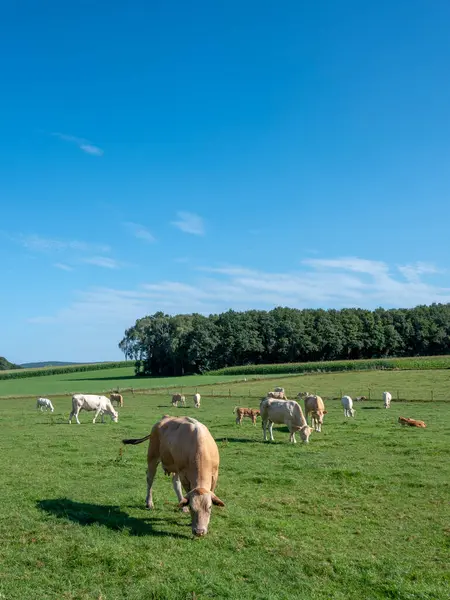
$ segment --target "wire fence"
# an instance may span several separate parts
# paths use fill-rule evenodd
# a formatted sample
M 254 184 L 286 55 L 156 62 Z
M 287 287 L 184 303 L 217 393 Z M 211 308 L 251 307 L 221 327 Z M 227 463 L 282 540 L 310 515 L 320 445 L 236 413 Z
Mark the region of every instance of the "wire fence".
M 167 397 L 170 404 L 173 394 L 185 395 L 186 401 L 193 400 L 193 393 L 200 393 L 201 398 L 213 399 L 228 398 L 235 401 L 239 405 L 245 400 L 260 402 L 267 395 L 250 388 L 245 392 L 237 393 L 231 388 L 224 388 L 214 389 L 214 386 L 204 391 L 201 387 L 189 387 L 187 391 L 181 386 L 177 388 L 155 388 L 151 389 L 131 388 L 116 388 L 98 391 L 85 392 L 108 395 L 112 392 L 134 396 L 146 395 Z M 356 404 L 371 402 L 383 402 L 382 391 L 368 389 L 356 392 L 351 392 L 341 389 L 331 394 L 318 393 L 324 401 L 340 401 L 344 395 L 349 395 Z M 391 391 L 392 403 L 399 402 L 450 402 L 450 395 L 430 389 L 416 396 L 412 395 L 408 392 L 399 390 Z M 64 396 L 71 396 L 77 393 L 84 393 L 79 391 L 65 391 L 45 395 L 45 397 L 52 398 Z M 2 399 L 23 398 L 36 398 L 40 394 L 27 394 L 25 395 L 13 395 L 0 397 Z M 286 392 L 288 398 L 298 400 L 297 393 L 290 394 Z

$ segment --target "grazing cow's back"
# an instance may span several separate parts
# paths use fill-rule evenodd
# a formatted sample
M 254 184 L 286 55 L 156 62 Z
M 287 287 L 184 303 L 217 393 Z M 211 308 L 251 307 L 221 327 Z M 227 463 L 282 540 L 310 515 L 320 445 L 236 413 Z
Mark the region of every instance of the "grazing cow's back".
M 157 467 L 160 461 L 165 474 L 173 474 L 173 486 L 182 507 L 189 506 L 192 518 L 192 531 L 194 535 L 201 536 L 207 534 L 212 504 L 224 506 L 223 502 L 215 495 L 214 491 L 218 481 L 220 459 L 217 444 L 205 425 L 190 417 L 172 417 L 165 415 L 161 420 L 154 424 L 150 434 L 143 438 L 122 440 L 124 444 L 138 444 L 150 438 L 147 459 L 148 464 L 147 477 L 147 495 L 146 504 L 149 509 L 154 508 L 152 493 L 152 486 Z M 183 497 L 181 486 L 184 488 L 187 496 Z
M 267 397 L 262 399 L 260 406 L 260 411 L 264 435 L 264 442 L 267 438 L 266 431 L 268 425 L 271 442 L 274 441 L 273 434 L 273 424 L 284 424 L 288 427 L 290 435 L 290 441 L 296 444 L 295 433 L 298 431 L 303 442 L 308 443 L 312 429 L 308 426 L 300 406 L 295 400 L 279 400 Z

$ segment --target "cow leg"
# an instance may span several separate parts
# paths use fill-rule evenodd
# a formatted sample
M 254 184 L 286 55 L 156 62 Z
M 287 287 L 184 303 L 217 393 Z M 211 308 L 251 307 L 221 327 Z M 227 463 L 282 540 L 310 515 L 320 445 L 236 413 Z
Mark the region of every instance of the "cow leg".
M 149 509 L 153 509 L 154 505 L 152 495 L 152 486 L 153 482 L 156 472 L 159 460 L 155 459 L 151 459 L 148 463 L 147 476 L 147 485 L 146 508 Z
M 80 408 L 77 408 L 75 412 L 75 417 L 77 424 L 81 424 L 80 423 L 78 416 L 80 411 Z
M 101 411 L 101 410 L 100 406 L 96 411 L 93 419 L 93 424 L 95 424 L 97 418 Z M 103 418 L 103 413 L 102 416 Z
M 273 434 L 273 422 L 271 421 L 269 421 L 269 426 L 268 424 L 270 439 L 272 441 L 274 441 Z
M 182 487 L 180 479 L 178 474 L 174 474 L 172 478 L 172 482 L 174 490 L 180 503 L 183 500 L 184 496 L 182 491 Z M 184 506 L 183 508 L 182 506 L 182 512 L 187 513 L 189 512 L 189 508 L 188 506 Z

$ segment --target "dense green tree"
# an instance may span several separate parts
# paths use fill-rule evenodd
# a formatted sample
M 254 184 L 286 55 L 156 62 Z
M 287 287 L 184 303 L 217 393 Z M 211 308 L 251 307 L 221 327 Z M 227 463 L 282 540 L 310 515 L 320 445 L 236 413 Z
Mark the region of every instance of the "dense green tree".
M 350 359 L 450 354 L 450 304 L 433 304 L 409 309 L 376 310 L 350 309 L 335 310 L 309 309 L 301 310 L 284 307 L 278 307 L 270 311 L 249 310 L 245 312 L 229 311 L 207 317 L 199 314 L 170 316 L 161 312 L 137 320 L 134 326 L 127 329 L 119 345 L 126 357 L 136 360 L 136 372 L 145 375 L 181 375 L 189 373 L 203 373 L 213 369 L 236 365 Z

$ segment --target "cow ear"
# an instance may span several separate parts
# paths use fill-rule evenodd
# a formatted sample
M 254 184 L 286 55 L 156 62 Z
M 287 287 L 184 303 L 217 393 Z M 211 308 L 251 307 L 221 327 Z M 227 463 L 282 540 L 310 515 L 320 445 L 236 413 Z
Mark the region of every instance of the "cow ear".
M 225 506 L 224 502 L 217 497 L 213 492 L 211 495 L 211 496 L 213 504 L 217 506 L 223 507 Z
M 328 414 L 328 411 L 324 410 L 323 413 L 324 414 Z
M 189 502 L 188 498 L 184 497 L 177 506 L 181 507 L 185 506 L 189 504 Z

